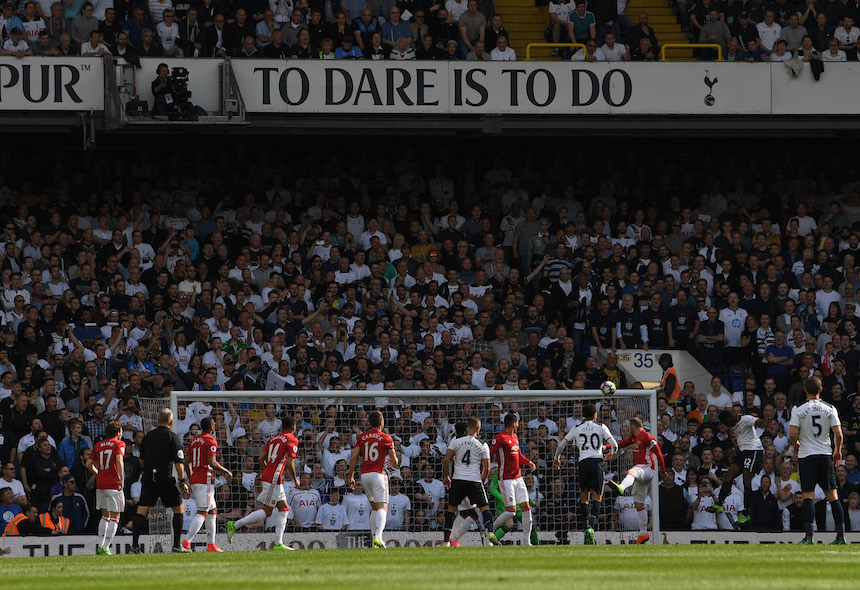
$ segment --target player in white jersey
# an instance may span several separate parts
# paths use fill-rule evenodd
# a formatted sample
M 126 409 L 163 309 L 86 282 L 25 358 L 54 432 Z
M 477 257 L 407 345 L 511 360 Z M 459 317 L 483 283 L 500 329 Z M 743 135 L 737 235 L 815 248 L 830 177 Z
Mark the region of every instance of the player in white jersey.
M 459 505 L 468 497 L 470 508 L 473 502 L 482 514 L 485 528 L 490 531 L 493 520 L 484 486 L 489 473 L 490 454 L 488 446 L 477 438 L 481 428 L 481 422 L 475 417 L 470 417 L 466 423 L 466 435 L 452 440 L 443 460 L 443 483 L 449 488 L 448 501 L 448 508 L 446 513 L 443 545 L 450 546 L 451 532 L 455 521 Z M 454 468 L 452 478 L 449 472 L 452 459 Z
M 585 544 L 594 544 L 594 527 L 596 526 L 602 502 L 602 492 L 604 485 L 604 451 L 609 450 L 607 457 L 611 458 L 618 450 L 617 442 L 607 426 L 596 422 L 597 410 L 595 404 L 589 403 L 583 407 L 583 421 L 568 432 L 557 447 L 553 463 L 556 469 L 560 468 L 560 457 L 567 446 L 572 443 L 579 449 L 578 473 L 578 481 L 581 493 L 580 508 L 585 527 Z
M 750 415 L 739 415 L 734 411 L 724 410 L 719 413 L 719 421 L 729 429 L 729 436 L 735 433 L 738 450 L 732 463 L 722 476 L 722 484 L 716 506 L 717 513 L 723 508 L 724 500 L 731 494 L 734 480 L 742 473 L 744 485 L 744 505 L 750 505 L 751 483 L 754 476 L 761 471 L 764 452 L 764 448 L 761 441 L 756 432 L 757 428 L 764 427 L 767 431 L 772 432 L 777 430 L 777 425 L 774 420 L 763 420 Z M 742 524 L 748 521 L 749 517 L 744 514 L 740 514 L 737 521 Z M 740 408 L 736 406 L 738 413 Z
M 790 420 L 790 439 L 793 445 L 798 462 L 803 500 L 802 513 L 806 535 L 798 544 L 813 544 L 813 523 L 815 519 L 814 494 L 816 483 L 825 491 L 825 496 L 831 507 L 836 530 L 836 538 L 831 544 L 846 544 L 844 537 L 844 514 L 842 505 L 838 498 L 835 466 L 840 465 L 842 461 L 841 449 L 843 438 L 840 420 L 836 409 L 820 399 L 821 383 L 818 378 L 810 377 L 802 382 L 807 401 L 793 408 Z

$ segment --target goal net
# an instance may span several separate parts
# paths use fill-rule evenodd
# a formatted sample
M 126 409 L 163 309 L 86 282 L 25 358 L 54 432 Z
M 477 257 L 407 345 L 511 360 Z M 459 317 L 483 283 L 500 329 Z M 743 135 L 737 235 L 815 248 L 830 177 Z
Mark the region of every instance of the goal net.
M 536 464 L 536 470 L 522 469 L 531 500 L 533 520 L 541 544 L 583 543 L 586 524 L 580 500 L 576 446 L 570 444 L 563 452 L 561 469 L 553 468 L 553 456 L 564 433 L 581 422 L 583 405 L 594 402 L 598 409 L 598 420 L 609 427 L 618 442 L 630 434 L 629 420 L 637 416 L 656 437 L 656 393 L 652 390 L 620 390 L 610 397 L 595 391 L 379 391 L 379 397 L 356 397 L 357 391 L 173 392 L 169 404 L 175 415 L 174 427 L 187 446 L 199 429 L 200 420 L 209 415 L 215 420 L 219 462 L 233 472 L 232 482 L 220 476 L 216 481 L 219 533 L 224 532 L 224 523 L 254 510 L 261 469 L 257 459 L 267 438 L 281 431 L 281 417 L 294 415 L 299 448 L 295 467 L 301 484 L 284 483 L 291 509 L 286 538 L 301 546 L 309 546 L 314 536 L 335 533 L 360 539 L 347 542 L 338 537 L 337 546 L 364 546 L 363 536 L 369 537 L 369 504 L 359 488 L 348 490 L 343 481 L 356 435 L 367 428 L 367 414 L 375 409 L 383 412 L 386 431 L 393 436 L 400 465 L 389 469 L 391 497 L 385 537 L 396 539 L 395 546 L 405 544 L 429 545 L 442 540 L 447 499 L 442 480 L 442 461 L 458 422 L 476 415 L 482 422 L 481 438 L 488 443 L 503 429 L 505 415 L 513 411 L 520 417 L 518 435 L 523 453 Z M 605 485 L 594 535 L 596 543 L 634 544 L 641 531 L 630 488 L 622 495 Z M 633 463 L 632 447 L 627 447 L 605 463 L 605 479 L 621 481 Z M 647 500 L 649 531 L 655 543 L 659 536 L 658 477 L 654 477 Z M 170 519 L 161 506 L 154 508 L 150 523 L 151 534 L 168 536 Z M 155 424 L 158 410 L 168 404 L 166 400 L 140 400 L 145 424 Z M 521 544 L 522 526 L 518 519 L 501 542 Z M 482 544 L 484 537 L 476 526 L 462 538 L 462 545 Z M 503 509 L 488 485 L 488 496 L 494 516 Z M 193 500 L 186 500 L 186 516 L 194 515 Z M 331 546 L 323 541 L 315 546 Z

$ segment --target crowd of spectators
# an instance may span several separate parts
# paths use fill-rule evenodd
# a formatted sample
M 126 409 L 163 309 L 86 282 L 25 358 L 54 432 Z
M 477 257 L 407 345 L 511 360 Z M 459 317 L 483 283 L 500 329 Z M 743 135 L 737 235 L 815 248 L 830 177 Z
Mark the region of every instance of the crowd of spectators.
M 359 0 L 295 2 L 291 0 L 176 0 L 139 0 L 55 1 L 22 0 L 3 4 L 3 15 L 0 19 L 0 55 L 23 57 L 30 55 L 67 56 L 111 56 L 136 64 L 140 57 L 209 57 L 323 59 L 516 61 L 501 15 L 494 12 L 493 0 Z
M 668 2 L 691 43 L 720 45 L 723 60 L 734 62 L 773 62 L 793 60 L 831 62 L 857 61 L 860 48 L 860 28 L 855 26 L 860 18 L 860 4 L 854 0 L 808 0 L 797 2 L 790 0 L 750 0 L 746 2 L 739 0 L 675 0 Z M 554 51 L 553 55 L 561 55 L 577 61 L 657 61 L 660 51 L 656 34 L 648 24 L 648 13 L 641 13 L 635 26 L 625 15 L 629 0 L 570 0 L 549 3 L 550 24 L 546 32 L 547 40 L 556 43 L 574 42 L 586 45 L 587 51 Z M 719 53 L 711 49 L 701 49 L 697 54 L 701 59 L 714 60 Z
M 856 530 L 860 405 L 858 393 L 857 258 L 860 248 L 860 195 L 855 165 L 837 153 L 800 158 L 793 149 L 753 158 L 655 154 L 647 166 L 630 153 L 506 157 L 507 150 L 490 148 L 485 162 L 441 148 L 428 160 L 408 144 L 393 158 L 371 152 L 308 151 L 285 163 L 263 139 L 258 146 L 98 153 L 7 151 L 0 153 L 0 306 L 0 460 L 3 466 L 0 515 L 7 521 L 21 508 L 69 519 L 69 531 L 93 531 L 93 478 L 83 466 L 110 418 L 121 421 L 128 443 L 126 493 L 133 508 L 140 469 L 135 452 L 151 418 L 140 407 L 165 405 L 170 391 L 296 390 L 300 396 L 335 390 L 373 391 L 406 464 L 393 480 L 412 507 L 402 526 L 433 529 L 439 502 L 440 461 L 454 421 L 475 412 L 483 418 L 486 436 L 496 432 L 506 412 L 520 412 L 522 449 L 539 467 L 529 480 L 543 528 L 563 532 L 577 525 L 572 455 L 559 473 L 549 467 L 558 436 L 580 418 L 580 403 L 433 405 L 408 408 L 381 396 L 390 389 L 490 391 L 513 396 L 522 389 L 593 389 L 606 379 L 631 388 L 615 350 L 689 350 L 714 376 L 710 392 L 686 383 L 674 408 L 660 396 L 656 428 L 670 471 L 660 490 L 664 528 L 689 528 L 687 506 L 713 490 L 701 482 L 720 475 L 735 455 L 734 441 L 715 420 L 721 408 L 776 419 L 777 429 L 761 433 L 767 456 L 751 490 L 739 490 L 735 505 L 747 504 L 756 531 L 801 526 L 793 507 L 797 470 L 785 435 L 789 410 L 803 399 L 798 381 L 812 374 L 823 379 L 824 399 L 838 407 L 845 431 L 845 464 L 837 471 L 852 530 Z M 222 460 L 237 476 L 217 491 L 222 521 L 247 509 L 259 470 L 256 453 L 286 412 L 298 417 L 300 491 L 327 511 L 367 508 L 363 495 L 339 488 L 349 449 L 369 407 L 340 406 L 324 398 L 301 406 L 196 402 L 180 409 L 176 425 L 186 438 L 206 415 L 215 416 Z M 621 438 L 640 408 L 621 399 L 601 404 L 600 417 Z M 604 516 L 603 527 L 624 528 L 627 497 L 606 496 L 619 517 Z M 725 527 L 710 511 L 689 513 L 693 528 Z M 820 502 L 820 529 L 829 526 L 825 502 Z M 621 470 L 629 460 L 623 452 L 609 468 Z M 299 529 L 311 526 L 295 509 Z

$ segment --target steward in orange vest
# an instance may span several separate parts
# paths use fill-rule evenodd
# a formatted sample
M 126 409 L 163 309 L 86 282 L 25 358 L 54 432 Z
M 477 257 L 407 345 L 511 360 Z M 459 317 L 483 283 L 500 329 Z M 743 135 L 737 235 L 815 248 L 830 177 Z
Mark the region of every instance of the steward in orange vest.
M 663 393 L 667 396 L 667 400 L 670 405 L 674 405 L 679 398 L 681 390 L 677 374 L 673 366 L 672 356 L 668 353 L 663 353 L 659 359 L 659 365 L 663 368 L 664 372 L 658 393 Z

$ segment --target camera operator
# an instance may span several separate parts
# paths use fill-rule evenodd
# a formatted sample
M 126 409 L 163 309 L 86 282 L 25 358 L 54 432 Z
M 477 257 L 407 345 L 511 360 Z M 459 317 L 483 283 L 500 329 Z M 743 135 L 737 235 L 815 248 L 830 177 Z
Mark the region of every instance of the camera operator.
M 181 100 L 181 97 L 175 97 L 172 91 L 171 80 L 169 73 L 169 68 L 167 64 L 162 63 L 157 66 L 157 77 L 151 84 L 152 92 L 154 99 L 154 105 L 152 111 L 152 116 L 180 116 L 185 119 L 192 120 L 194 113 L 194 108 L 190 101 L 185 100 Z

